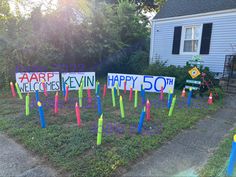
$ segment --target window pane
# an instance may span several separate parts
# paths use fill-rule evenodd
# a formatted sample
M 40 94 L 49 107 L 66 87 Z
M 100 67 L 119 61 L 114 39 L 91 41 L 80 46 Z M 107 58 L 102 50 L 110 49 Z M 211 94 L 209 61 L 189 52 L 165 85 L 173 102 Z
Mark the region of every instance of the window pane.
M 197 52 L 198 46 L 198 40 L 185 40 L 184 43 L 184 47 L 183 51 L 186 52 Z
M 186 28 L 185 35 L 185 39 L 192 39 L 192 28 Z
M 199 39 L 200 38 L 201 30 L 200 32 L 200 27 L 195 27 L 194 32 L 194 39 Z

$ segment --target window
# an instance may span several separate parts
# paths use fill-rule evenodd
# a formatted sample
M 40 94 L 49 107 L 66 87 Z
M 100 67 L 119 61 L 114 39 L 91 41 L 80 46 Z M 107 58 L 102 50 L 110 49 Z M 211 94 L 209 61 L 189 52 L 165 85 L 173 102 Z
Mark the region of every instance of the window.
M 189 26 L 183 27 L 183 33 L 181 43 L 181 51 L 182 53 L 191 54 L 199 54 L 201 41 L 202 26 L 200 25 L 196 25 L 198 26 Z

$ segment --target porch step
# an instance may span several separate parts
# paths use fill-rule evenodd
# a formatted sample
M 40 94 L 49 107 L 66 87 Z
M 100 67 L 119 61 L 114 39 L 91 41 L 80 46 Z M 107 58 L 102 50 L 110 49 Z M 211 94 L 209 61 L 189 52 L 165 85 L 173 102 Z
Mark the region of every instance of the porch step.
M 229 83 L 228 87 L 232 88 L 236 88 L 236 83 Z M 227 86 L 227 85 L 226 84 L 226 86 Z
M 229 90 L 224 93 L 231 95 L 236 95 L 236 91 L 229 91 Z
M 220 85 L 225 92 L 225 93 L 232 94 L 236 94 L 236 80 L 234 77 L 233 79 L 231 78 L 228 86 L 227 87 L 228 81 L 229 80 L 223 79 L 220 80 Z
M 236 84 L 231 84 L 228 86 L 228 90 L 226 85 L 226 87 L 223 87 L 226 89 L 224 89 L 227 93 L 236 94 Z
M 220 83 L 227 83 L 228 82 L 228 78 L 221 78 L 220 81 Z M 236 84 L 236 78 L 230 78 L 230 83 L 235 84 Z
M 230 83 L 235 84 L 236 84 L 236 78 L 231 78 L 230 81 Z

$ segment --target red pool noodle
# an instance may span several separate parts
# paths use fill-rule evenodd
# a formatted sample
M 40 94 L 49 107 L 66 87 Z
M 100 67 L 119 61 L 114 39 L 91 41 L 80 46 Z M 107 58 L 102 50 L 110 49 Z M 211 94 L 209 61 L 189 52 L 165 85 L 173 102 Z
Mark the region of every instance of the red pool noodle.
M 163 93 L 164 95 L 163 91 L 163 87 L 161 87 L 160 96 L 160 100 L 163 100 Z
M 10 82 L 10 85 L 13 98 L 14 97 L 16 97 L 16 94 L 14 86 L 12 82 Z
M 88 103 L 91 104 L 92 102 L 91 92 L 90 88 L 88 88 L 87 93 L 88 99 Z
M 126 94 L 126 79 L 124 82 L 124 94 Z
M 107 88 L 106 84 L 104 84 L 103 93 L 103 99 L 106 95 L 106 92 Z
M 56 92 L 55 97 L 55 102 L 54 109 L 54 113 L 57 114 L 58 112 L 58 92 Z
M 65 102 L 68 102 L 68 97 L 69 87 L 70 86 L 66 85 L 66 89 Z
M 147 100 L 146 105 L 146 117 L 147 121 L 150 121 L 150 112 L 151 106 L 149 100 Z
M 77 121 L 77 123 L 79 127 L 81 126 L 81 122 L 80 111 L 79 107 L 77 102 L 76 101 L 75 108 L 76 115 Z
M 129 101 L 132 101 L 132 95 L 133 91 L 132 87 L 130 87 L 130 88 Z
M 42 84 L 44 91 L 44 95 L 47 96 L 48 96 L 47 91 L 46 85 L 44 80 L 42 83 Z

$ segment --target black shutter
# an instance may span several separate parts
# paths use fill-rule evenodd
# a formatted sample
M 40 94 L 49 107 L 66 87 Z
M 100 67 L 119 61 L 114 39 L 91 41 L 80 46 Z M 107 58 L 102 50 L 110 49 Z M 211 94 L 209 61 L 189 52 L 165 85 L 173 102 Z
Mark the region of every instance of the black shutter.
M 210 45 L 212 32 L 212 28 L 213 24 L 211 23 L 206 23 L 208 24 L 203 24 L 202 36 L 201 43 L 200 54 L 209 54 L 210 49 Z
M 172 49 L 172 54 L 179 54 L 180 52 L 181 35 L 182 31 L 182 26 L 177 26 L 179 27 L 175 27 L 174 30 L 173 44 Z

